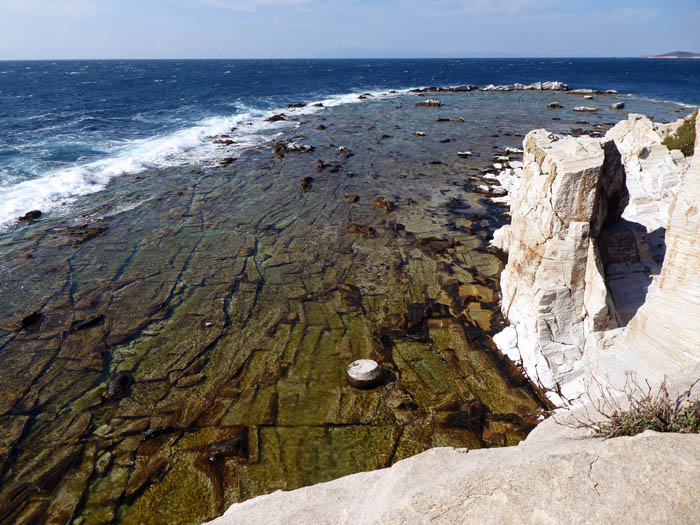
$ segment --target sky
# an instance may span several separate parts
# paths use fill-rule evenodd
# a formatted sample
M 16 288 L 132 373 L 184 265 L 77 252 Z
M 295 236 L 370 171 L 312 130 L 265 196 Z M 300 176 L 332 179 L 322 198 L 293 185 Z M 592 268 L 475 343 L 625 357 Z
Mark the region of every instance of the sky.
M 404 0 L 0 0 L 0 60 L 37 59 L 150 58 L 335 58 L 474 57 L 641 56 L 678 50 L 700 52 L 700 0 L 639 0 L 635 1 L 593 0 Z

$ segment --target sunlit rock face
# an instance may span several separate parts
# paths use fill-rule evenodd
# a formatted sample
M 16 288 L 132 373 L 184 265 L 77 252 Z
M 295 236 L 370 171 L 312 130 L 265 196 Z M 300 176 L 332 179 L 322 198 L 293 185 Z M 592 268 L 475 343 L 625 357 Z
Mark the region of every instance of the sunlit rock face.
M 669 208 L 670 218 L 665 238 L 666 253 L 658 284 L 650 293 L 646 301 L 624 330 L 606 334 L 590 344 L 586 351 L 588 366 L 595 375 L 613 383 L 622 384 L 631 372 L 643 377 L 658 380 L 671 373 L 700 361 L 700 336 L 697 331 L 700 324 L 700 140 L 700 116 L 696 121 L 696 143 L 691 165 Z
M 700 326 L 700 264 L 700 217 L 697 210 L 700 205 L 700 155 L 696 154 L 692 164 L 677 151 L 670 151 L 660 142 L 684 120 L 661 126 L 640 115 L 631 115 L 608 132 L 604 139 L 561 137 L 539 129 L 526 136 L 522 184 L 513 191 L 511 208 L 512 224 L 496 231 L 493 244 L 509 252 L 508 263 L 502 274 L 503 311 L 511 325 L 494 338 L 500 348 L 513 359 L 521 360 L 530 377 L 556 392 L 550 395 L 557 403 L 578 399 L 593 380 L 622 385 L 631 374 L 656 380 L 700 359 L 700 342 L 695 327 Z
M 498 343 L 513 359 L 522 359 L 528 374 L 550 389 L 560 384 L 575 385 L 582 371 L 582 353 L 587 333 L 617 327 L 617 322 L 608 295 L 598 252 L 597 240 L 604 225 L 620 217 L 628 198 L 620 156 L 614 142 L 587 138 L 560 137 L 543 130 L 535 130 L 525 137 L 524 173 L 522 184 L 513 197 L 511 224 L 502 235 L 502 247 L 509 252 L 508 264 L 501 276 L 503 299 L 502 308 L 512 325 L 496 339 Z M 575 392 L 562 392 L 568 397 Z

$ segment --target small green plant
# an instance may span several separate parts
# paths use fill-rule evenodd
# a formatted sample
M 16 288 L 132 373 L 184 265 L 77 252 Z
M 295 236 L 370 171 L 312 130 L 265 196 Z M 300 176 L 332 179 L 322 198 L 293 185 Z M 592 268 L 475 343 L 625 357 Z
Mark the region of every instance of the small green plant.
M 576 418 L 570 426 L 592 430 L 594 436 L 608 438 L 624 436 L 632 436 L 648 430 L 659 432 L 700 433 L 700 399 L 691 399 L 691 392 L 699 380 L 690 385 L 688 390 L 678 396 L 670 396 L 664 381 L 655 393 L 647 382 L 647 388 L 643 389 L 635 382 L 628 382 L 623 389 L 616 393 L 600 387 L 601 397 L 594 402 L 590 397 L 591 405 L 600 417 L 592 418 L 587 410 L 585 419 Z M 627 403 L 622 404 L 621 399 L 626 399 Z
M 693 114 L 691 118 L 687 120 L 678 128 L 676 132 L 663 140 L 661 143 L 670 149 L 677 149 L 681 151 L 684 156 L 688 157 L 693 155 L 696 136 L 695 127 L 696 120 L 698 113 L 697 109 Z

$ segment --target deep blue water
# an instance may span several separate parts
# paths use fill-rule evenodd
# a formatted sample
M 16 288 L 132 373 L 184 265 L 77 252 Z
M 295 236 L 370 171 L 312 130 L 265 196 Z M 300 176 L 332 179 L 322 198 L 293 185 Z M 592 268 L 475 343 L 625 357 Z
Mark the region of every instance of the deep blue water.
M 691 105 L 700 105 L 700 60 L 596 59 L 396 59 L 388 60 L 221 60 L 0 62 L 0 228 L 20 214 L 34 208 L 49 209 L 55 204 L 101 189 L 113 176 L 145 169 L 201 161 L 214 151 L 205 138 L 238 127 L 234 137 L 243 147 L 262 140 L 262 134 L 275 131 L 276 125 L 263 123 L 262 118 L 291 103 L 325 100 L 326 104 L 350 101 L 346 94 L 423 86 L 479 85 L 558 80 L 575 87 L 607 89 Z M 253 126 L 238 126 L 244 122 L 253 122 Z

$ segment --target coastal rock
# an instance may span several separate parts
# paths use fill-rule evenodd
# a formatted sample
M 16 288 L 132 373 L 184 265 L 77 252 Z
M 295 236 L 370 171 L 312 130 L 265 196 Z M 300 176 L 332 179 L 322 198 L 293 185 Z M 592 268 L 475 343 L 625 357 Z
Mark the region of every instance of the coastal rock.
M 294 153 L 309 152 L 313 151 L 314 147 L 313 146 L 301 144 L 296 142 L 287 140 L 288 141 L 278 141 L 273 145 L 273 149 L 275 153 L 278 158 L 283 158 L 286 153 Z
M 616 385 L 623 384 L 632 368 L 639 377 L 657 381 L 664 376 L 700 362 L 700 340 L 697 329 L 700 324 L 700 115 L 696 120 L 696 144 L 691 166 L 671 203 L 669 220 L 665 238 L 666 252 L 657 286 L 650 292 L 645 302 L 624 329 L 602 334 L 596 340 L 592 340 L 586 347 L 586 362 L 592 376 Z
M 22 216 L 18 218 L 19 221 L 24 222 L 30 222 L 35 220 L 41 217 L 43 213 L 39 210 L 33 210 L 28 212 Z
M 576 112 L 595 112 L 599 111 L 599 108 L 590 107 L 586 106 L 580 106 L 573 108 L 572 112 L 573 111 Z
M 619 102 L 612 104 L 608 107 L 611 109 L 619 110 L 620 109 L 624 109 L 625 105 L 625 103 L 623 102 Z
M 550 103 L 547 105 L 547 109 L 560 109 L 564 107 L 560 104 L 560 103 L 555 101 L 555 102 Z
M 119 372 L 112 377 L 108 383 L 103 393 L 103 397 L 108 400 L 111 401 L 117 400 L 127 396 L 129 388 L 133 381 L 132 376 L 123 372 Z
M 478 450 L 436 448 L 397 463 L 390 468 L 356 474 L 325 483 L 288 492 L 279 491 L 231 506 L 222 517 L 210 522 L 215 525 L 276 523 L 298 524 L 411 523 L 573 523 L 585 516 L 587 520 L 600 523 L 630 522 L 659 523 L 691 523 L 700 511 L 695 486 L 700 455 L 700 435 L 662 434 L 649 431 L 637 436 L 612 439 L 550 439 L 542 441 L 525 441 L 521 446 Z
M 439 100 L 435 99 L 427 99 L 427 100 L 419 102 L 414 104 L 414 106 L 419 107 L 440 107 L 443 105 L 442 104 Z
M 512 224 L 499 230 L 492 243 L 509 254 L 508 262 L 501 276 L 503 314 L 510 320 L 510 326 L 493 340 L 513 360 L 522 362 L 530 377 L 549 389 L 562 384 L 575 384 L 582 371 L 582 352 L 588 332 L 617 327 L 613 308 L 608 295 L 599 259 L 597 239 L 605 223 L 620 217 L 627 200 L 624 171 L 614 142 L 585 138 L 560 137 L 543 130 L 536 130 L 526 135 L 522 182 L 512 198 Z M 563 392 L 567 397 L 581 394 L 579 385 L 571 391 Z
M 265 119 L 266 121 L 271 122 L 285 121 L 286 119 L 284 115 L 285 114 L 277 114 L 275 115 L 274 115 Z
M 644 115 L 630 114 L 627 119 L 620 122 L 606 133 L 606 138 L 614 140 L 621 152 L 627 175 L 627 184 L 630 195 L 630 203 L 623 216 L 625 219 L 643 224 L 649 232 L 665 227 L 669 219 L 669 208 L 685 174 L 689 168 L 689 163 L 679 151 L 670 151 L 661 142 L 678 124 L 667 125 L 654 123 Z
M 524 169 L 503 170 L 496 177 L 511 197 L 512 224 L 497 231 L 491 244 L 511 253 L 502 275 L 503 311 L 511 325 L 493 338 L 500 349 L 515 361 L 521 361 L 530 379 L 558 392 L 548 394 L 555 403 L 566 403 L 577 398 L 596 381 L 621 387 L 633 372 L 642 380 L 659 380 L 663 375 L 700 361 L 700 344 L 694 327 L 700 324 L 700 275 L 700 217 L 695 219 L 700 201 L 700 177 L 690 175 L 700 171 L 700 160 L 688 171 L 688 161 L 678 152 L 669 151 L 660 141 L 683 123 L 657 124 L 640 115 L 632 115 L 609 131 L 604 139 L 564 138 L 540 130 L 529 133 L 525 140 Z

